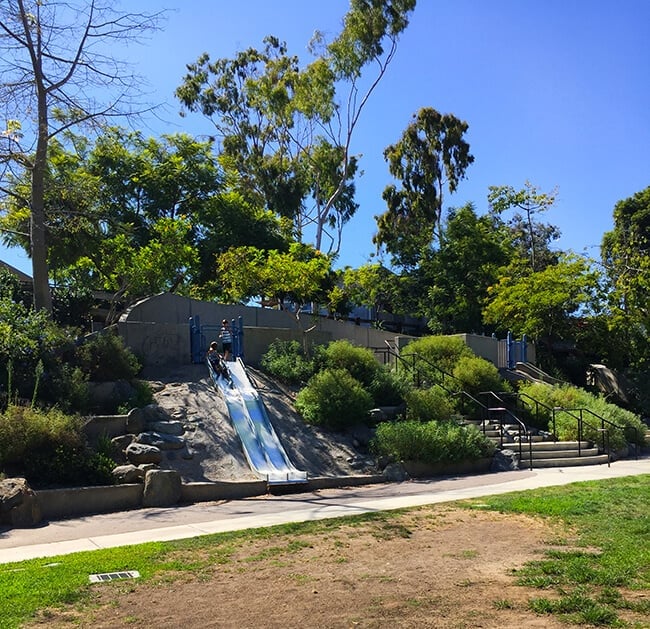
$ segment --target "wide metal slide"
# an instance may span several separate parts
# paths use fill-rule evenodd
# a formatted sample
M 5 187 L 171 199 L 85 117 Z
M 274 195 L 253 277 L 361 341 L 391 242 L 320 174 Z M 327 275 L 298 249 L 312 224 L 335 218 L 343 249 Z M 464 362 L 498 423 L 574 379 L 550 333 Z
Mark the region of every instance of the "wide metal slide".
M 307 483 L 307 473 L 294 467 L 283 447 L 269 419 L 262 400 L 249 378 L 242 360 L 238 358 L 226 364 L 230 372 L 232 387 L 228 380 L 217 375 L 208 360 L 208 366 L 213 381 L 225 400 L 231 420 L 241 441 L 244 453 L 251 468 L 267 480 L 268 484 Z

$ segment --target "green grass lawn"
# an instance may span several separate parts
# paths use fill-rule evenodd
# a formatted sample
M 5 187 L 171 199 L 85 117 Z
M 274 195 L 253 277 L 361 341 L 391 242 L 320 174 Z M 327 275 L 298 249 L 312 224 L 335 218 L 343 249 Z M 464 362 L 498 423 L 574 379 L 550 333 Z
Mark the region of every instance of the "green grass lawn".
M 608 480 L 587 482 L 491 497 L 473 502 L 474 508 L 496 510 L 506 513 L 520 513 L 562 520 L 567 536 L 556 541 L 543 559 L 528 564 L 516 573 L 519 584 L 539 588 L 541 596 L 530 600 L 530 608 L 539 613 L 560 615 L 566 622 L 602 626 L 625 626 L 619 618 L 619 612 L 626 608 L 648 617 L 648 622 L 642 627 L 650 627 L 650 597 L 626 597 L 626 592 L 650 590 L 650 475 L 644 475 Z
M 540 596 L 530 600 L 530 608 L 538 613 L 559 615 L 568 622 L 605 626 L 625 626 L 620 617 L 625 608 L 648 618 L 648 623 L 636 627 L 650 627 L 650 597 L 629 597 L 629 592 L 650 590 L 650 474 L 603 481 L 586 482 L 465 501 L 455 504 L 471 509 L 494 510 L 506 513 L 522 513 L 549 518 L 567 533 L 556 540 L 541 560 L 530 563 L 515 573 L 520 584 L 540 589 Z M 227 533 L 183 540 L 101 550 L 0 565 L 0 629 L 12 628 L 31 618 L 37 610 L 71 604 L 83 605 L 93 586 L 88 582 L 90 574 L 138 569 L 141 581 L 164 577 L 165 573 L 188 571 L 197 572 L 216 562 L 227 563 L 234 548 L 250 540 L 285 534 L 288 538 L 283 552 L 290 551 L 296 533 L 324 534 L 342 525 L 384 520 L 387 526 L 400 512 L 386 512 L 324 521 L 283 525 L 270 528 Z

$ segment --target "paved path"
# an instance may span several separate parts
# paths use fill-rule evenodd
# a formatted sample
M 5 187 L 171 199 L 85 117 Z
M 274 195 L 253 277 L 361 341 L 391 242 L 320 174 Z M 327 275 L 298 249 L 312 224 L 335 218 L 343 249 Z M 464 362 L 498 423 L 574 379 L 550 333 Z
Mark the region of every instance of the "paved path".
M 32 529 L 0 529 L 0 564 L 41 557 L 49 557 L 80 551 L 193 537 L 207 534 L 294 522 L 315 520 L 445 502 L 582 481 L 603 479 L 650 473 L 650 456 L 637 460 L 625 460 L 606 465 L 514 471 L 467 476 L 326 490 L 281 496 L 267 496 L 170 508 L 152 508 L 83 517 L 51 522 Z

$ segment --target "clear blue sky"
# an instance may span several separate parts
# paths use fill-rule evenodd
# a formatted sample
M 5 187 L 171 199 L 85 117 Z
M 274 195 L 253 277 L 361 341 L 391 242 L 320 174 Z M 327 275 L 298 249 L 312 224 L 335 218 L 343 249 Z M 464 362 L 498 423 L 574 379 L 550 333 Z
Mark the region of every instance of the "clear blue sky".
M 353 152 L 362 154 L 363 175 L 357 182 L 358 213 L 345 230 L 339 265 L 362 265 L 373 251 L 374 216 L 386 210 L 380 194 L 391 179 L 381 152 L 397 139 L 420 107 L 431 107 L 469 122 L 468 138 L 475 161 L 455 195 L 446 198 L 444 207 L 458 207 L 471 200 L 480 214 L 487 210 L 488 185 L 511 185 L 519 189 L 527 179 L 544 191 L 559 188 L 559 200 L 544 218 L 563 232 L 558 247 L 597 256 L 602 234 L 611 228 L 614 203 L 650 186 L 650 0 L 420 0 L 407 30 L 402 36 L 396 58 L 365 111 L 353 142 Z M 127 49 L 136 71 L 148 78 L 152 101 L 169 103 L 165 113 L 149 122 L 145 132 L 154 135 L 182 131 L 197 135 L 212 133 L 211 123 L 200 117 L 181 119 L 172 91 L 180 84 L 186 65 L 207 51 L 213 59 L 227 57 L 249 46 L 259 47 L 264 36 L 271 33 L 288 42 L 289 51 L 308 62 L 306 46 L 315 29 L 334 36 L 348 7 L 348 0 L 138 0 L 138 10 L 171 9 L 165 25 L 142 45 Z M 22 252 L 0 250 L 1 258 L 31 274 L 31 264 Z

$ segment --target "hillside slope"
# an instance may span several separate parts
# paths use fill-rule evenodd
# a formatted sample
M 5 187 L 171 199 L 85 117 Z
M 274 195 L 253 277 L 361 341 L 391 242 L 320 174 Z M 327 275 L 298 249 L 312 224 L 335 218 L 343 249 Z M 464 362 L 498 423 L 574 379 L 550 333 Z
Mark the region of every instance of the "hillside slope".
M 225 403 L 211 382 L 206 368 L 202 365 L 191 365 L 176 369 L 169 373 L 145 373 L 143 377 L 153 386 L 156 403 L 167 411 L 173 418 L 183 422 L 186 428 L 185 439 L 188 447 L 181 451 L 167 451 L 160 467 L 179 471 L 184 482 L 209 481 L 238 481 L 255 480 L 257 477 L 247 464 L 239 439 L 230 421 Z M 298 469 L 306 471 L 310 477 L 355 475 L 374 472 L 368 465 L 360 464 L 364 459 L 354 448 L 352 436 L 333 433 L 305 424 L 294 408 L 292 392 L 259 371 L 249 367 L 250 374 L 265 404 L 272 423 L 289 457 Z

